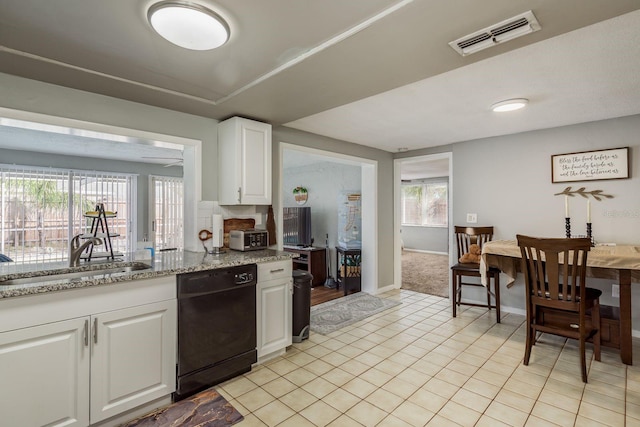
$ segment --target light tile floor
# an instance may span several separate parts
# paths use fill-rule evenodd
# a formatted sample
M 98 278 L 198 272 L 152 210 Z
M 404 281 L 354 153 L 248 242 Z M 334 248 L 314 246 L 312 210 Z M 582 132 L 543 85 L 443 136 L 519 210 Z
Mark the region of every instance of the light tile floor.
M 640 340 L 634 338 L 634 366 L 623 366 L 616 351 L 604 348 L 601 362 L 589 361 L 589 383 L 585 385 L 580 379 L 578 353 L 575 341 L 546 335 L 534 346 L 529 367 L 522 364 L 525 334 L 523 316 L 504 313 L 501 324 L 495 324 L 495 313 L 477 308 L 463 309 L 456 319 L 452 317 L 448 299 L 397 289 L 379 296 L 399 300 L 402 304 L 326 336 L 312 333 L 309 339 L 294 345 L 283 355 L 255 368 L 250 372 L 219 385 L 216 389 L 246 417 L 238 426 L 346 427 L 355 426 L 491 426 L 640 426 Z

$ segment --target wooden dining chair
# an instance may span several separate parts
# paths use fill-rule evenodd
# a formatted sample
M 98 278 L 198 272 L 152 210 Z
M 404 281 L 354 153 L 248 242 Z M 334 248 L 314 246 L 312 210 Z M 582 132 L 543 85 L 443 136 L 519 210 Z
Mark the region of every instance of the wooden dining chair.
M 500 313 L 500 287 L 499 278 L 500 270 L 492 267 L 486 271 L 487 283 L 486 288 L 479 280 L 475 282 L 464 281 L 465 277 L 481 278 L 480 264 L 473 262 L 458 262 L 451 267 L 452 273 L 452 297 L 453 317 L 456 317 L 457 308 L 462 305 L 486 307 L 490 310 L 496 308 L 496 320 L 499 324 L 501 320 Z M 471 245 L 475 244 L 481 249 L 483 244 L 492 240 L 494 228 L 492 226 L 480 227 L 471 227 L 455 226 L 454 231 L 457 247 L 457 259 L 459 260 L 465 254 L 469 254 Z M 462 301 L 462 290 L 463 286 L 481 287 L 486 289 L 487 299 L 487 304 L 483 304 L 472 302 Z M 490 287 L 493 281 L 493 293 Z M 492 296 L 494 300 L 492 303 Z
M 593 339 L 595 361 L 600 361 L 600 311 L 599 298 L 603 292 L 599 290 L 587 287 L 585 282 L 587 259 L 591 246 L 591 240 L 587 238 L 539 238 L 517 235 L 517 241 L 521 251 L 522 265 L 526 288 L 527 329 L 524 365 L 529 365 L 532 346 L 535 344 L 537 332 L 543 332 L 579 340 L 582 382 L 587 382 L 585 344 L 588 339 Z M 587 317 L 588 309 L 591 315 L 590 322 Z

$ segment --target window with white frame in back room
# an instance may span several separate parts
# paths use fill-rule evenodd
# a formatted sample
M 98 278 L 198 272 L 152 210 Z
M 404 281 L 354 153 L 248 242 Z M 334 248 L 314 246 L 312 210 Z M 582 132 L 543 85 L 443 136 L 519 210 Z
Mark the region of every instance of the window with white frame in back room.
M 402 225 L 413 225 L 422 226 L 445 227 L 448 225 L 448 190 L 446 182 L 413 182 L 402 185 L 401 201 L 402 209 Z

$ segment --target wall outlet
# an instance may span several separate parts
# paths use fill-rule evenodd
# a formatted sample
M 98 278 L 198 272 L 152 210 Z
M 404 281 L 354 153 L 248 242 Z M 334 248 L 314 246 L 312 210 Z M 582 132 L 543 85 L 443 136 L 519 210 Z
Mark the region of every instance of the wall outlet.
M 475 213 L 467 213 L 467 218 L 466 222 L 469 223 L 477 223 L 477 214 Z
M 619 298 L 620 296 L 619 285 L 617 284 L 612 284 L 612 297 L 615 298 Z

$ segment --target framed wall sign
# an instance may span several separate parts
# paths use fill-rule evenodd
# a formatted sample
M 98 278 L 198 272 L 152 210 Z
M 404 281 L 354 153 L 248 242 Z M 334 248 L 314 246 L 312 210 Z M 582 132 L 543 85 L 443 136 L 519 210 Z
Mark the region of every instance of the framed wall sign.
M 620 179 L 624 179 L 629 178 L 629 162 L 628 147 L 620 148 L 553 155 L 551 157 L 552 183 L 563 182 Z

